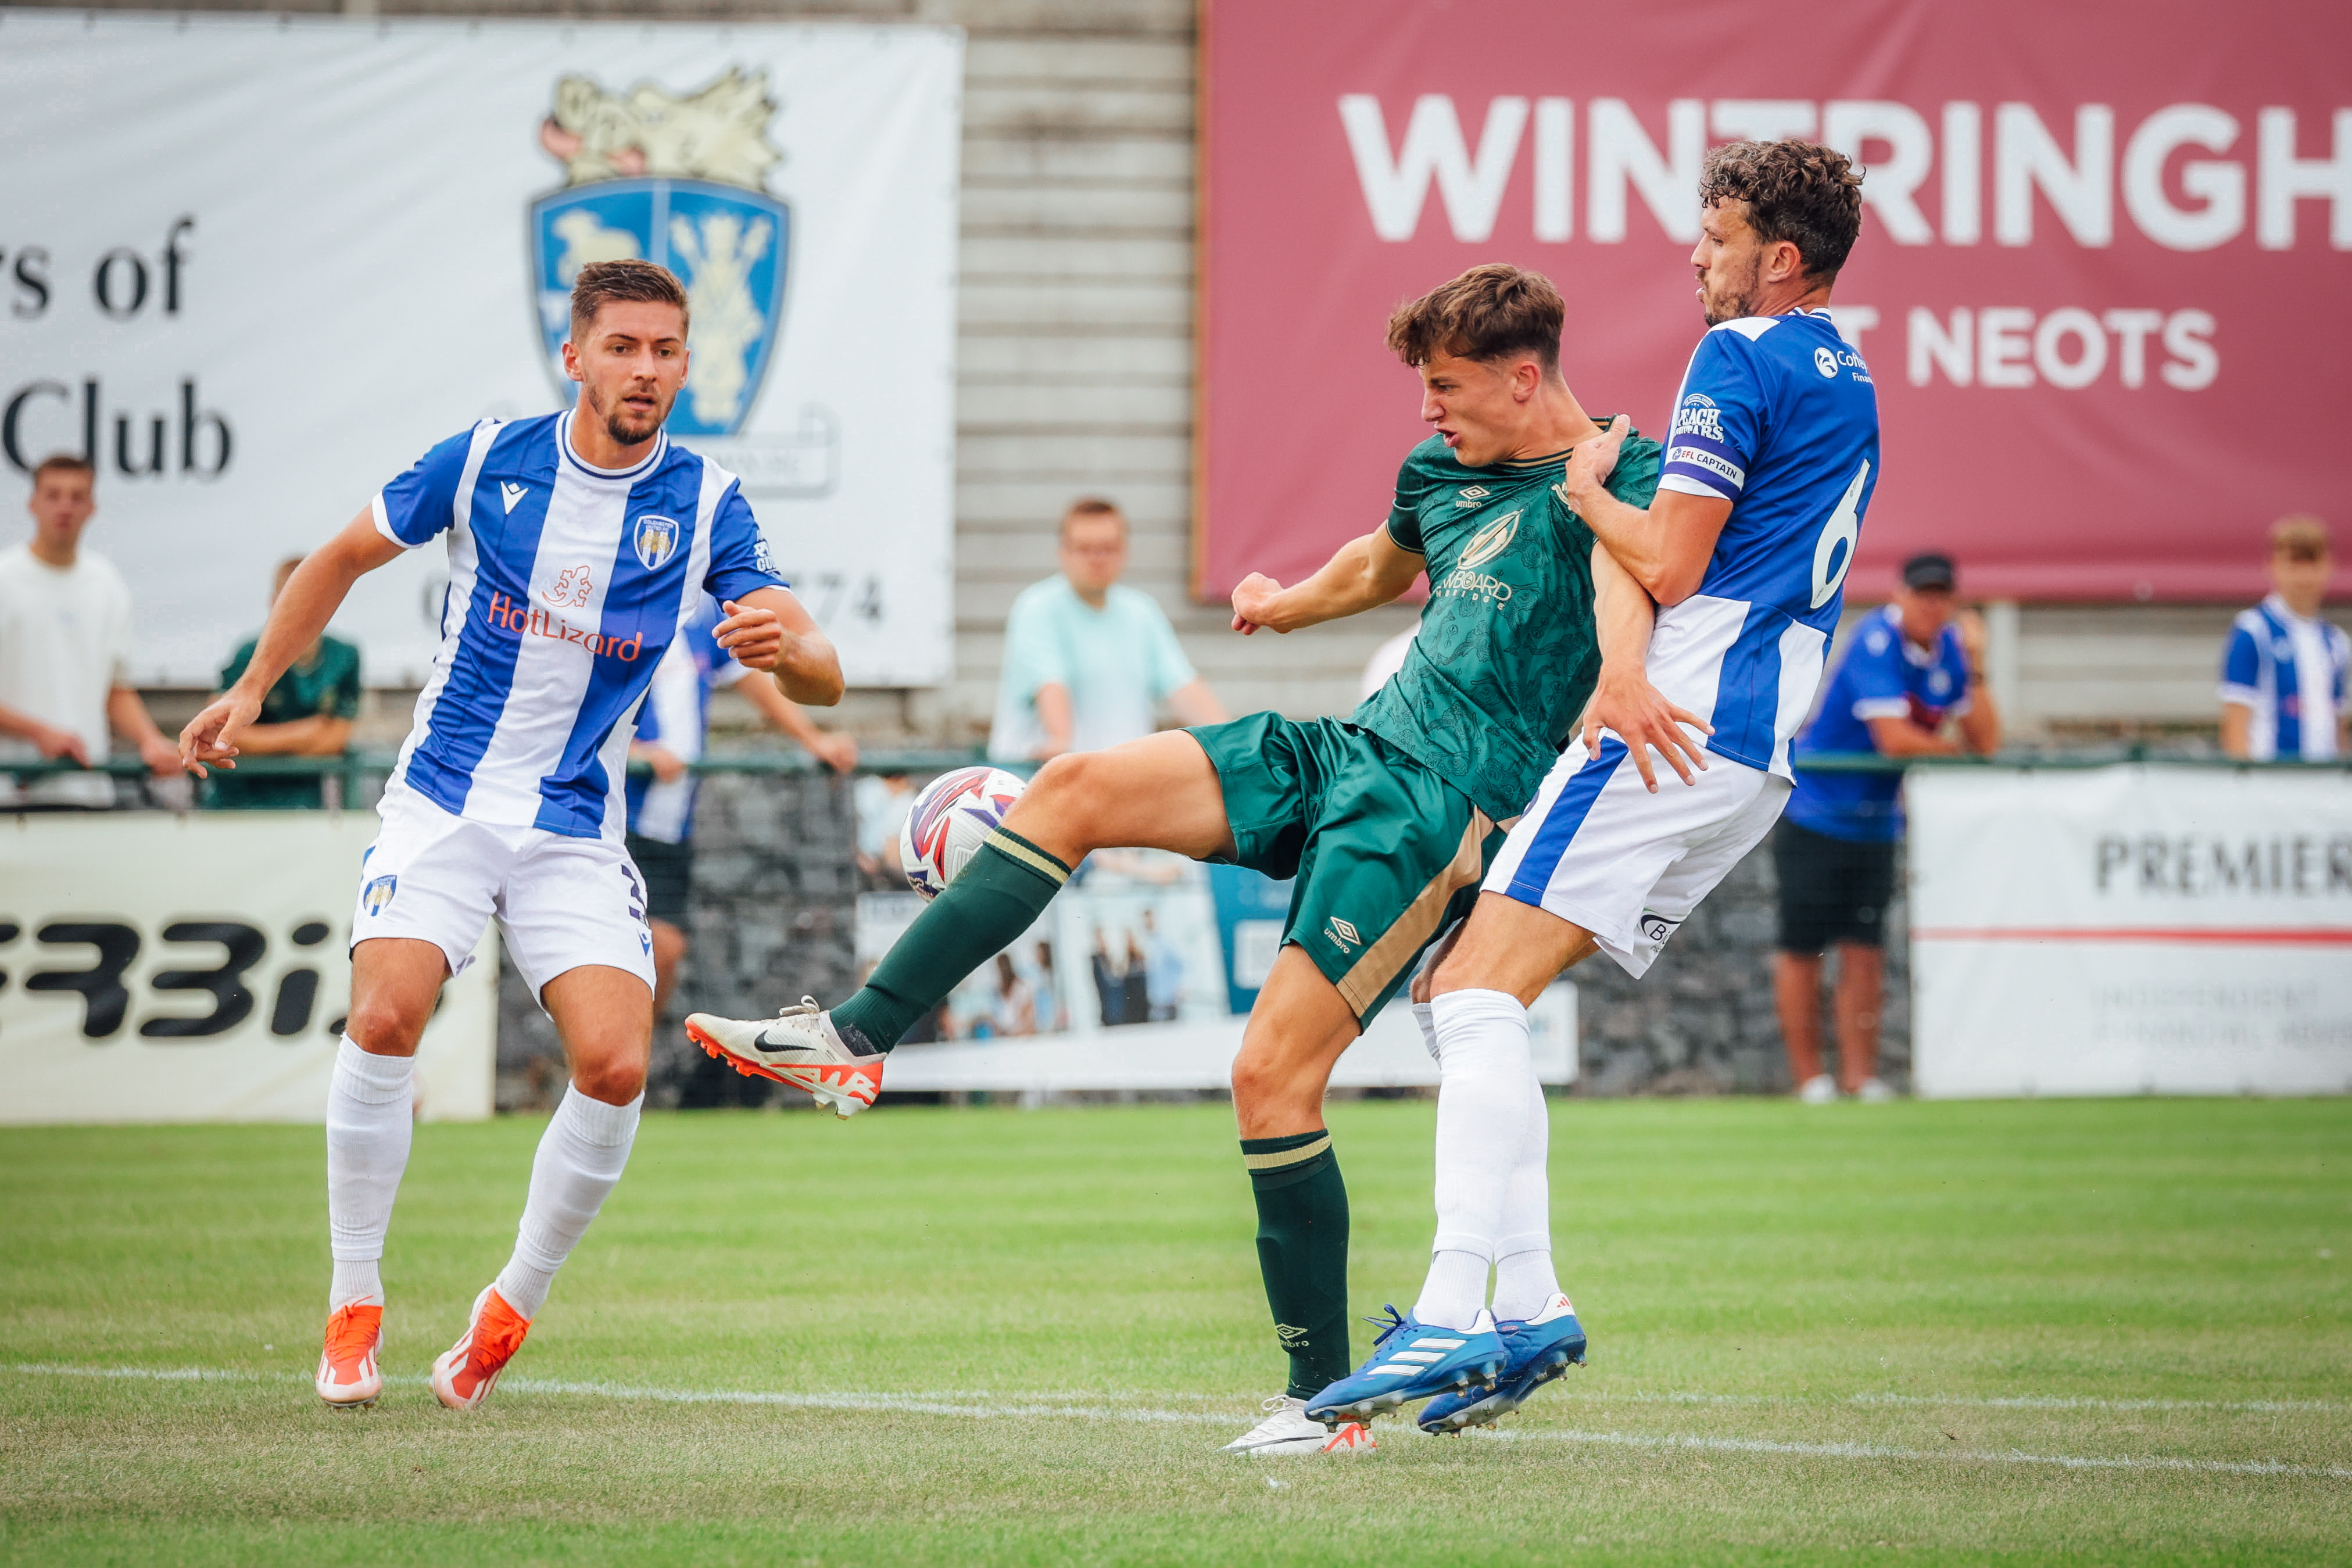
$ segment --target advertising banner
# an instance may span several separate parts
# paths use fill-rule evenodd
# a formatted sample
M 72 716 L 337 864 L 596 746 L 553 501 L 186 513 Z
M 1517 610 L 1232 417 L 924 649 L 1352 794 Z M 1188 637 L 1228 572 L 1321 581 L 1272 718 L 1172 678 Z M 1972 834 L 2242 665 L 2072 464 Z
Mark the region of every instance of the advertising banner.
M 250 812 L 173 816 L 148 813 L 0 816 L 0 1123 L 320 1121 L 350 997 L 349 934 L 360 860 L 379 826 L 373 812 Z M 447 985 L 418 1052 L 418 1114 L 432 1120 L 479 1120 L 492 1114 L 498 954 L 495 934 L 487 934 L 471 964 Z
M 1915 769 L 1907 778 L 1916 1087 L 1922 1096 L 2309 1093 L 2352 1091 L 2352 773 L 2128 766 L 2086 771 Z
M 100 14 L 0 10 L 0 455 L 15 476 L 61 450 L 96 462 L 98 512 L 88 543 L 124 570 L 136 602 L 135 679 L 206 686 L 263 617 L 272 566 L 336 531 L 430 446 L 483 418 L 535 416 L 572 404 L 561 363 L 572 279 L 592 260 L 646 257 L 677 272 L 690 297 L 692 368 L 669 430 L 738 475 L 779 564 L 839 647 L 853 684 L 931 684 L 950 673 L 955 310 L 961 33 L 950 27 L 817 24 L 711 26 Z M 428 546 L 361 583 L 335 626 L 362 647 L 370 684 L 421 683 L 432 654 L 446 571 L 442 550 Z
M 1077 1090 L 1216 1089 L 1226 1088 L 1249 1014 L 1279 946 L 1291 884 L 1158 850 L 1113 850 L 1092 854 L 1027 931 L 955 989 L 932 1018 L 893 1054 L 883 1087 L 893 1091 L 976 1090 L 1036 1095 Z M 1378 1014 L 1338 1061 L 1330 1082 L 1342 1089 L 1430 1086 L 1439 1078 L 1408 1006 L 1400 998 Z M 1577 992 L 1564 980 L 1546 990 L 1530 1011 L 1533 1055 L 1541 1082 L 1565 1085 L 1579 1076 Z M 860 973 L 869 972 L 923 908 L 917 894 L 862 893 L 857 900 L 855 946 Z
M 1904 555 L 1931 547 L 1956 554 L 1971 594 L 2046 599 L 2250 599 L 2263 593 L 2263 529 L 2290 510 L 2352 520 L 2352 476 L 2338 427 L 2352 401 L 2352 10 L 2318 0 L 2249 0 L 2217 32 L 2212 11 L 2178 0 L 2127 6 L 1830 0 L 1783 27 L 1729 0 L 1654 7 L 1471 0 L 1222 0 L 1204 26 L 1197 588 L 1216 600 L 1251 570 L 1294 582 L 1383 518 L 1400 459 L 1419 438 L 1416 377 L 1383 347 L 1390 310 L 1476 263 L 1501 259 L 1549 274 L 1567 299 L 1564 373 L 1585 407 L 1658 435 L 1702 326 L 1687 258 L 1699 232 L 1698 173 L 1710 143 L 1798 136 L 1836 144 L 1866 165 L 1863 237 L 1834 290 L 1833 315 L 1869 365 L 1883 412 L 1885 466 L 1848 586 L 1878 596 Z

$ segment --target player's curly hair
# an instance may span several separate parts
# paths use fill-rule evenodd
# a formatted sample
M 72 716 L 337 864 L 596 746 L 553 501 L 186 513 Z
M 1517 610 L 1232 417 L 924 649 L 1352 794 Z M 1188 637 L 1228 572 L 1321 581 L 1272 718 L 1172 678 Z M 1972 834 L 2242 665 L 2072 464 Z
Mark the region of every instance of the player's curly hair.
M 1766 142 L 1745 141 L 1717 147 L 1706 155 L 1699 195 L 1704 206 L 1735 199 L 1748 203 L 1748 221 L 1767 244 L 1783 240 L 1795 243 L 1808 277 L 1832 278 L 1843 265 L 1860 232 L 1862 175 L 1845 154 L 1826 146 L 1794 141 Z
M 1398 305 L 1390 320 L 1386 344 L 1407 363 L 1420 367 L 1440 353 L 1487 362 L 1530 353 L 1547 371 L 1557 366 L 1566 309 L 1560 296 L 1547 278 L 1501 262 L 1475 266 L 1421 298 Z
M 583 342 L 603 304 L 616 301 L 649 302 L 673 305 L 680 311 L 682 331 L 691 322 L 687 293 L 675 275 L 665 268 L 646 260 L 630 258 L 589 263 L 581 268 L 574 280 L 571 300 L 571 330 L 573 342 Z

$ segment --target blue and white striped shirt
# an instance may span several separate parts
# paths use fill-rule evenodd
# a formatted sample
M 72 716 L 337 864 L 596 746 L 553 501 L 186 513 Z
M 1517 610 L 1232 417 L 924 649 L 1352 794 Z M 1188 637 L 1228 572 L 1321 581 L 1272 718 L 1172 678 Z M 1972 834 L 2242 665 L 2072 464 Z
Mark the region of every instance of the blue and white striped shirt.
M 1650 677 L 1659 690 L 1714 724 L 1707 749 L 1751 766 L 1790 776 L 1790 744 L 1816 696 L 1864 515 L 1879 476 L 1879 423 L 1873 382 L 1861 357 L 1838 333 L 1826 310 L 1720 322 L 1702 339 L 1686 371 L 1664 453 L 1659 489 L 1731 500 L 1733 506 L 1696 594 L 1658 612 L 1649 657 Z
M 708 594 L 723 601 L 782 583 L 733 475 L 658 436 L 648 457 L 625 471 L 593 468 L 571 449 L 568 412 L 512 422 L 487 420 L 437 446 L 374 498 L 373 519 L 383 536 L 409 549 L 445 534 L 451 578 L 442 610 L 442 640 L 393 777 L 453 813 L 493 825 L 528 826 L 567 837 L 622 838 L 625 755 L 636 710 L 666 650 Z
M 2352 637 L 2336 625 L 2295 615 L 2276 594 L 2237 616 L 2225 655 L 2220 695 L 2225 703 L 2239 703 L 2252 710 L 2249 754 L 2254 760 L 2333 760 L 2336 755 L 2340 715 L 2344 710 L 2347 667 L 2352 665 Z

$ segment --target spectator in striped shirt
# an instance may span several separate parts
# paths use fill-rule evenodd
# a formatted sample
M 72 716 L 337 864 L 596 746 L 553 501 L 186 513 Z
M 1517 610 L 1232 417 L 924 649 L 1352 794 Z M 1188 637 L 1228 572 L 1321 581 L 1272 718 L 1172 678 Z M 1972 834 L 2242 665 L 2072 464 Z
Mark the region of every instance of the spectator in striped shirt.
M 2319 617 L 2333 566 L 2329 535 L 2317 519 L 2298 515 L 2282 520 L 2272 529 L 2269 573 L 2275 590 L 2256 606 L 2238 615 L 2225 655 L 2221 686 L 2222 749 L 2229 756 L 2253 761 L 2330 761 L 2347 755 L 2347 668 L 2352 668 L 2352 636 Z

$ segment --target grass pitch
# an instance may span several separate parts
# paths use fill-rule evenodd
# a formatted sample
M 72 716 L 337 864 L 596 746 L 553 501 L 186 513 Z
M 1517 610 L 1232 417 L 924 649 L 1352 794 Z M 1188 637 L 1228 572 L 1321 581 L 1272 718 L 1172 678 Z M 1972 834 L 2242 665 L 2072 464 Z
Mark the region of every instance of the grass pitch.
M 326 1282 L 320 1135 L 315 1128 L 14 1130 L 0 1140 L 0 1561 L 51 1563 L 1641 1563 L 1988 1562 L 2306 1563 L 2352 1562 L 2352 1103 L 2154 1101 L 1860 1106 L 1566 1101 L 1554 1107 L 1555 1228 L 1563 1275 L 1592 1336 L 1592 1357 L 1491 1436 L 1436 1439 L 1383 1422 L 1378 1453 L 1345 1460 L 1234 1461 L 1214 1453 L 1281 1382 L 1249 1241 L 1255 1220 L 1223 1108 L 877 1112 L 846 1126 L 810 1113 L 648 1117 L 628 1177 L 573 1260 L 493 1404 L 470 1416 L 440 1411 L 421 1376 L 507 1252 L 539 1123 L 421 1128 L 386 1259 L 389 1392 L 373 1413 L 330 1414 L 309 1393 Z M 1335 1105 L 1330 1120 L 1354 1200 L 1358 1310 L 1412 1300 L 1430 1228 L 1428 1103 Z

